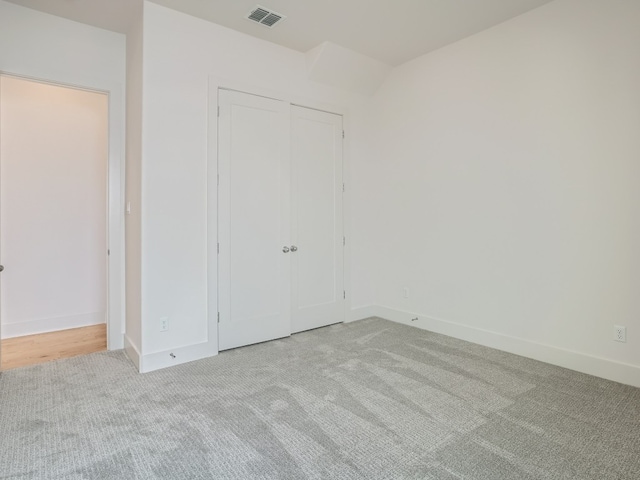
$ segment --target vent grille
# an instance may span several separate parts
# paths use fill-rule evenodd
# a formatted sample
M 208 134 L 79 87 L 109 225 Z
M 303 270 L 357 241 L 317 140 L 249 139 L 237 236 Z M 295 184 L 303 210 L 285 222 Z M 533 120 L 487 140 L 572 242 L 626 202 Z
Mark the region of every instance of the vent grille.
M 256 8 L 255 10 L 250 13 L 248 17 L 249 19 L 257 22 L 261 22 L 266 17 L 270 14 L 270 12 L 264 9 L 260 8 Z
M 270 27 L 274 26 L 277 22 L 281 20 L 282 18 L 281 16 L 274 13 L 270 13 L 267 17 L 262 20 L 261 23 L 265 25 Z
M 257 5 L 247 16 L 248 19 L 267 27 L 272 28 L 278 23 L 286 18 L 284 15 L 275 12 L 267 8 Z

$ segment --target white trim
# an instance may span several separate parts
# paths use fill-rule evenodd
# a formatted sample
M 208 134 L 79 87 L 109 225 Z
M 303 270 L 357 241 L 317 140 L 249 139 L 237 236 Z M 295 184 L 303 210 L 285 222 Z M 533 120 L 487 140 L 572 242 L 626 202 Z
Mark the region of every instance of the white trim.
M 368 313 L 372 316 L 383 318 L 399 323 L 442 334 L 467 341 L 540 361 L 591 375 L 640 388 L 640 366 L 633 365 L 590 355 L 553 346 L 533 342 L 528 340 L 428 316 L 380 306 L 372 306 L 354 310 L 355 316 L 362 316 Z M 411 321 L 417 317 L 418 321 Z
M 209 339 L 208 341 L 198 344 L 190 345 L 159 352 L 148 354 L 139 357 L 139 363 L 138 365 L 140 373 L 146 373 L 164 368 L 178 365 L 210 357 L 217 355 L 217 345 L 213 345 Z
M 351 253 L 351 247 L 353 243 L 351 215 L 351 194 L 350 157 L 350 117 L 343 113 L 343 118 L 342 126 L 344 136 L 342 146 L 343 159 L 342 160 L 342 177 L 344 188 L 342 202 L 342 220 L 343 234 L 346 240 L 343 250 L 343 287 L 345 292 L 344 311 L 343 318 L 345 323 L 351 320 L 350 314 L 352 310 L 352 302 L 351 298 L 352 294 Z
M 140 353 L 133 342 L 129 338 L 125 333 L 124 338 L 124 349 L 127 356 L 133 363 L 138 371 L 140 371 L 140 363 L 141 357 Z
M 108 248 L 110 252 L 108 259 L 108 302 L 107 325 L 107 345 L 109 350 L 116 350 L 124 347 L 124 272 L 124 187 L 124 144 L 123 139 L 125 102 L 122 84 L 111 82 L 101 82 L 87 79 L 82 85 L 63 76 L 59 78 L 46 75 L 31 75 L 25 72 L 0 70 L 0 75 L 12 76 L 37 82 L 107 94 L 108 98 L 109 131 L 108 148 Z
M 108 247 L 109 251 L 108 262 L 108 319 L 107 346 L 110 351 L 124 348 L 125 316 L 125 247 L 125 223 L 124 200 L 125 194 L 124 141 L 122 129 L 124 125 L 124 94 L 120 85 L 112 85 L 108 91 L 109 105 L 109 146 L 108 169 Z
M 218 84 L 213 78 L 209 77 L 208 101 L 207 134 L 207 186 L 206 190 L 207 202 L 207 334 L 207 342 L 213 355 L 218 354 L 218 314 L 219 310 L 218 295 L 218 171 Z M 215 185 L 215 195 L 211 187 Z
M 2 325 L 2 338 L 4 339 L 63 330 L 103 324 L 105 323 L 105 312 L 92 312 L 90 313 L 73 315 L 58 317 L 52 317 L 21 322 L 10 323 Z
M 294 95 L 285 91 L 279 91 L 261 87 L 250 83 L 218 77 L 210 74 L 209 79 L 209 92 L 215 91 L 217 96 L 218 89 L 230 90 L 253 95 L 260 96 L 286 102 L 298 106 L 323 111 L 328 113 L 341 115 L 346 118 L 349 113 L 349 109 L 342 106 L 298 95 Z M 217 109 L 214 117 L 217 125 Z

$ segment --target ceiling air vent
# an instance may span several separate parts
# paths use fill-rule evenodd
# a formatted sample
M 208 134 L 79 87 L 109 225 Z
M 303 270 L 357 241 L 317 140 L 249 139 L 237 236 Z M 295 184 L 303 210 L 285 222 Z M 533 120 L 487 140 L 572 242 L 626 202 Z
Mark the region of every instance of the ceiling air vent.
M 286 17 L 267 8 L 257 5 L 247 16 L 248 19 L 270 28 L 274 27 L 278 23 Z

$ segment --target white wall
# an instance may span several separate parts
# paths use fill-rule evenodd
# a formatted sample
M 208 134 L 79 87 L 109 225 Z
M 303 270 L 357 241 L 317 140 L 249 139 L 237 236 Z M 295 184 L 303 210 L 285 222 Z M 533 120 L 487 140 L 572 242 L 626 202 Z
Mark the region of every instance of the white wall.
M 640 1 L 559 0 L 395 69 L 377 96 L 379 152 L 372 209 L 378 214 L 376 303 L 385 308 L 377 311 L 405 322 L 417 314 L 420 320 L 412 324 L 473 340 L 640 386 L 640 187 L 640 55 Z M 628 326 L 628 343 L 612 342 L 614 323 Z M 404 286 L 410 288 L 410 298 L 402 298 Z
M 110 292 L 109 309 L 111 318 L 108 338 L 109 348 L 121 348 L 123 344 L 123 329 L 122 272 L 124 267 L 122 191 L 120 187 L 124 177 L 121 166 L 123 162 L 125 58 L 125 36 L 56 17 L 0 0 L 0 71 L 53 82 L 95 89 L 109 93 L 109 213 L 110 217 L 109 244 L 111 251 L 109 262 L 110 280 L 109 286 Z
M 207 209 L 207 201 L 215 198 L 215 188 L 207 198 L 207 175 L 215 171 L 215 152 L 208 156 L 209 131 L 216 132 L 216 117 L 209 118 L 209 82 L 241 87 L 245 90 L 266 92 L 330 108 L 336 106 L 348 109 L 347 122 L 348 141 L 346 155 L 351 169 L 359 169 L 368 162 L 366 146 L 370 140 L 367 136 L 366 98 L 308 81 L 305 55 L 151 3 L 145 2 L 143 36 L 144 68 L 143 81 L 142 186 L 142 356 L 149 358 L 142 370 L 157 368 L 213 353 L 204 346 L 207 341 L 216 347 L 215 328 L 210 329 L 208 322 L 216 315 L 215 294 L 215 259 L 208 255 L 208 241 L 215 245 L 215 202 Z M 364 277 L 361 281 L 351 280 L 353 305 L 371 303 L 372 295 L 365 272 L 370 263 L 360 255 L 363 250 L 353 247 L 351 275 Z M 367 186 L 353 175 L 351 185 L 351 204 L 354 211 L 362 206 Z M 365 226 L 353 215 L 351 238 L 355 242 L 366 242 Z M 169 331 L 160 332 L 159 318 L 169 316 Z M 177 359 L 171 360 L 168 353 L 176 353 Z M 212 276 L 207 280 L 208 267 Z
M 33 10 L 0 0 L 0 67 L 4 72 L 11 73 L 68 84 L 107 90 L 109 85 L 116 84 L 124 87 L 125 59 L 124 55 L 125 43 L 125 36 Z
M 8 76 L 0 76 L 0 254 L 5 267 L 0 284 L 1 334 L 5 338 L 105 323 L 107 306 L 107 169 L 108 123 L 107 95 L 103 94 L 39 83 Z

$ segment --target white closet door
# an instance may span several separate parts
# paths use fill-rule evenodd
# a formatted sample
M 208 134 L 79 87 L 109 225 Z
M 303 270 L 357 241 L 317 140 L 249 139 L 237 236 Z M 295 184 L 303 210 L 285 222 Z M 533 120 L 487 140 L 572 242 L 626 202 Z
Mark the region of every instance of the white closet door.
M 293 244 L 297 249 L 292 255 L 292 306 L 293 332 L 299 332 L 344 321 L 343 238 L 343 215 L 342 210 L 343 190 L 342 157 L 343 129 L 342 116 L 292 105 L 291 111 L 293 180 Z
M 291 253 L 282 251 L 291 247 L 290 172 L 290 141 L 289 105 L 284 102 L 238 92 L 219 90 L 219 97 L 219 227 L 219 349 L 223 350 L 291 335 Z

